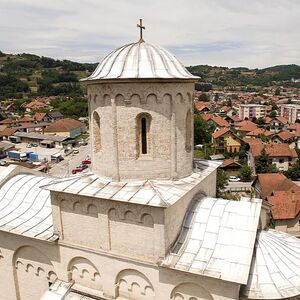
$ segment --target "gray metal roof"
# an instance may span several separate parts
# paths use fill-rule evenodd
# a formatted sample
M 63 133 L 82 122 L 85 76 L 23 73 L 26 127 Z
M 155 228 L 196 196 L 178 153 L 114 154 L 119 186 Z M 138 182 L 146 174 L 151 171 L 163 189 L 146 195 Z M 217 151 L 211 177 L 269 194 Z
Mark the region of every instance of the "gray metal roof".
M 0 189 L 0 230 L 22 235 L 43 240 L 52 241 L 56 240 L 57 238 L 53 231 L 53 223 L 50 196 L 50 192 L 39 187 L 42 185 L 48 184 L 54 179 L 50 178 L 26 174 L 19 175 L 16 175 L 3 184 Z M 0 171 L 3 172 L 3 176 L 7 176 L 15 169 L 2 167 Z
M 13 135 L 22 138 L 26 138 L 40 140 L 50 140 L 56 142 L 62 142 L 68 139 L 68 137 L 64 137 L 55 135 L 48 135 L 37 133 L 31 133 L 21 132 L 17 132 Z
M 151 79 L 155 78 L 159 79 L 198 79 L 199 77 L 194 76 L 190 73 L 187 70 L 170 52 L 158 46 L 147 43 L 142 40 L 138 42 L 125 45 L 113 51 L 103 59 L 92 74 L 87 78 L 81 80 L 85 81 L 103 79 Z
M 163 266 L 189 272 L 238 283 L 243 284 L 247 283 L 255 242 L 260 213 L 261 207 L 261 199 L 253 199 L 245 198 L 241 201 L 234 201 L 205 197 L 200 194 L 192 202 L 186 214 L 183 226 L 180 234 L 171 252 L 162 263 Z
M 204 161 L 197 161 L 195 164 L 195 169 L 193 174 L 184 178 L 176 180 L 138 180 L 120 181 L 116 182 L 104 177 L 89 173 L 84 175 L 83 174 L 55 180 L 43 187 L 48 190 L 68 193 L 99 198 L 147 205 L 152 206 L 167 207 L 173 204 L 216 169 L 221 164 L 220 162 Z
M 267 231 L 261 231 L 257 239 L 256 250 L 253 259 L 249 279 L 246 287 L 242 291 L 242 295 L 250 299 L 282 299 L 296 297 L 292 299 L 300 299 L 300 240 L 285 233 L 270 229 Z

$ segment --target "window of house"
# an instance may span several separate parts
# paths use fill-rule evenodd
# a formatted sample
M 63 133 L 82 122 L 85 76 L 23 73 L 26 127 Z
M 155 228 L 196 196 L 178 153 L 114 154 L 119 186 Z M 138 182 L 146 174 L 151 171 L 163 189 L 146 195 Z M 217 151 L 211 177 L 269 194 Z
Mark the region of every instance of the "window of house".
M 279 163 L 284 163 L 284 159 L 280 158 L 282 159 L 279 159 Z

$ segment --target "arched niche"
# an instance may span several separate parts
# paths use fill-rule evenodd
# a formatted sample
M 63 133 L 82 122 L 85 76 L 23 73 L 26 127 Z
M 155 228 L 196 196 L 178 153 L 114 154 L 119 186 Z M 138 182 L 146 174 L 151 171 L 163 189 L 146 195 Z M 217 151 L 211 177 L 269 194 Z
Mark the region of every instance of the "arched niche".
M 157 96 L 153 93 L 152 93 L 148 95 L 146 99 L 146 102 L 149 104 L 153 103 L 154 104 L 158 102 L 158 100 Z
M 116 105 L 124 105 L 125 103 L 125 97 L 121 94 L 120 93 L 116 95 L 115 99 Z
M 73 280 L 77 286 L 78 290 L 81 287 L 85 287 L 97 290 L 102 290 L 102 282 L 99 270 L 97 268 L 91 261 L 83 257 L 75 257 L 69 262 L 68 267 L 68 274 L 69 280 Z
M 186 283 L 182 283 L 176 286 L 173 290 L 170 296 L 170 300 L 213 300 L 213 298 L 209 292 L 203 287 L 197 284 L 188 282 Z
M 57 277 L 52 264 L 50 260 L 43 252 L 36 248 L 31 246 L 23 246 L 16 250 L 13 257 L 14 275 L 15 282 L 16 286 L 16 291 L 18 299 L 27 300 L 40 299 L 47 289 L 48 291 L 49 284 L 53 282 Z M 51 274 L 54 274 L 50 277 L 47 275 L 51 272 Z
M 154 300 L 155 298 L 154 289 L 149 279 L 142 273 L 136 270 L 132 269 L 125 269 L 118 274 L 116 278 L 116 299 L 121 299 L 144 300 Z
M 176 102 L 179 103 L 183 103 L 184 102 L 184 98 L 182 94 L 181 93 L 177 93 L 175 97 Z

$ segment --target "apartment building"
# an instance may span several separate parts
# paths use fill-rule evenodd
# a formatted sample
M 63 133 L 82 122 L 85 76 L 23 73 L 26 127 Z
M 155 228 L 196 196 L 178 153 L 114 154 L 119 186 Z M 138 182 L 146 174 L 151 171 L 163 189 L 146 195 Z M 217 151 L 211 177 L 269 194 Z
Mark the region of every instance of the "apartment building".
M 248 118 L 248 119 L 259 118 L 264 118 L 266 115 L 266 106 L 257 104 L 241 104 L 239 107 L 239 118 L 243 120 L 243 119 Z
M 295 123 L 295 122 L 298 118 L 300 121 L 300 105 L 296 104 L 282 104 L 280 108 L 280 115 L 284 117 L 288 120 L 289 123 Z

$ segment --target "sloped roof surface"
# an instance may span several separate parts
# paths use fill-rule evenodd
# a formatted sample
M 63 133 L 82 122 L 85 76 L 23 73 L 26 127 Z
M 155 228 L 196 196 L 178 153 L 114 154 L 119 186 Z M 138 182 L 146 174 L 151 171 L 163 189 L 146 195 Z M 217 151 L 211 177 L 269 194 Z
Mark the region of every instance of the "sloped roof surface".
M 252 262 L 249 279 L 246 287 L 242 288 L 242 296 L 248 297 L 250 299 L 284 299 L 294 297 L 293 299 L 299 299 L 300 291 L 300 240 L 285 233 L 269 229 L 268 231 L 261 231 L 258 237 L 256 245 L 255 255 Z
M 257 177 L 260 185 L 261 193 L 261 197 L 264 198 L 271 195 L 273 191 L 289 191 L 293 190 L 298 192 L 299 194 L 300 192 L 300 187 L 298 186 L 292 181 L 280 173 L 272 173 L 268 174 L 258 174 Z
M 50 197 L 50 191 L 40 189 L 41 185 L 49 184 L 53 179 L 51 178 L 25 174 L 20 175 L 16 175 L 3 184 L 0 189 L 0 230 L 48 241 L 53 241 L 57 239 L 57 237 L 54 233 Z M 12 169 L 11 168 L 6 170 L 6 168 L 2 171 L 2 166 L 1 172 L 5 178 Z
M 255 157 L 260 155 L 263 149 L 265 149 L 265 150 L 270 157 L 286 157 L 297 158 L 297 154 L 295 150 L 296 149 L 291 149 L 288 144 L 284 143 L 282 144 L 270 143 L 264 144 L 260 144 L 256 143 L 258 144 L 250 144 L 250 148 L 251 154 Z
M 267 197 L 267 201 L 273 205 L 272 208 L 272 215 L 273 219 L 277 220 L 282 219 L 292 219 L 296 217 L 299 213 L 300 211 L 300 190 L 296 191 L 292 190 L 294 191 L 275 191 L 272 195 Z
M 45 128 L 44 132 L 67 132 L 71 130 L 85 126 L 84 124 L 77 120 L 69 118 L 64 118 L 66 119 L 61 119 L 56 121 L 52 124 L 46 128 Z
M 224 127 L 226 128 L 222 128 L 219 130 L 215 131 L 212 135 L 213 138 L 216 139 L 229 132 L 230 130 L 231 129 Z
M 162 264 L 163 266 L 175 269 L 221 279 L 242 284 L 247 283 L 256 236 L 261 207 L 261 199 L 244 199 L 241 201 L 234 201 L 205 197 L 200 194 L 192 202 L 186 214 L 181 232 L 171 252 L 165 259 Z
M 53 191 L 62 192 L 105 199 L 141 204 L 152 206 L 167 207 L 173 204 L 216 169 L 221 164 L 220 162 L 204 161 L 199 160 L 194 162 L 196 167 L 193 174 L 184 178 L 176 180 L 139 180 L 121 181 L 117 182 L 91 173 L 86 175 L 72 176 L 66 178 L 58 179 L 44 186 L 43 188 Z
M 92 74 L 87 78 L 83 79 L 83 81 L 102 79 L 150 79 L 154 78 L 161 79 L 193 79 L 195 80 L 199 78 L 189 73 L 185 67 L 169 52 L 161 47 L 150 44 L 140 40 L 139 42 L 128 44 L 121 47 L 113 51 L 102 60 Z

